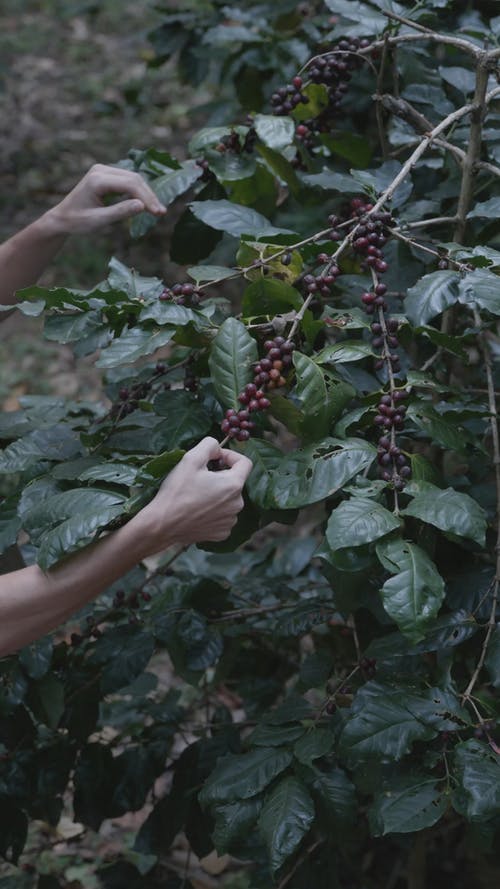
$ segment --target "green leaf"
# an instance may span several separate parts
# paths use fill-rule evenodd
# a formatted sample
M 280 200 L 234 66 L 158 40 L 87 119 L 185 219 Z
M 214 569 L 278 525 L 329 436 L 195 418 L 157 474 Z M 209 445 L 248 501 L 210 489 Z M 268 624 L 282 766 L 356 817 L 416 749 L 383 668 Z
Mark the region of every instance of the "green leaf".
M 316 439 L 328 434 L 329 430 L 331 414 L 327 387 L 323 373 L 313 360 L 300 352 L 293 352 L 293 361 L 296 373 L 296 384 L 294 390 L 295 397 L 299 400 L 304 418 L 302 422 L 302 431 L 309 438 Z
M 326 772 L 321 772 L 317 774 L 312 784 L 312 788 L 317 799 L 321 813 L 325 815 L 325 820 L 332 826 L 335 831 L 354 824 L 357 813 L 357 800 L 354 786 L 342 769 L 335 767 Z
M 387 19 L 369 5 L 358 0 L 325 0 L 327 6 L 332 12 L 346 20 L 356 23 L 356 31 L 342 27 L 342 33 L 348 33 L 354 36 L 358 34 L 364 35 L 368 34 L 372 35 L 376 35 L 384 31 L 387 25 Z
M 443 531 L 473 540 L 484 548 L 487 523 L 485 511 L 469 495 L 456 491 L 452 488 L 443 490 L 427 482 L 420 482 L 415 484 L 416 494 L 408 506 L 402 510 L 402 514 L 412 516 L 436 527 Z M 408 493 L 413 492 L 411 488 Z
M 212 421 L 211 416 L 192 393 L 184 390 L 169 390 L 158 393 L 153 403 L 155 413 L 166 418 L 165 426 L 162 430 L 164 434 L 164 450 L 171 451 L 187 446 L 194 441 L 198 440 L 207 434 L 210 429 Z
M 187 269 L 187 273 L 195 280 L 198 285 L 201 282 L 211 282 L 230 277 L 235 274 L 235 269 L 222 266 L 197 265 L 199 266 L 192 266 Z
M 290 776 L 279 782 L 266 797 L 259 820 L 259 827 L 267 845 L 272 873 L 276 873 L 286 860 L 295 850 L 311 826 L 314 819 L 314 804 L 306 788 L 297 778 Z
M 277 508 L 273 495 L 273 481 L 276 470 L 284 459 L 283 453 L 275 446 L 265 440 L 251 439 L 245 444 L 245 453 L 252 461 L 253 467 L 247 482 L 247 489 L 252 502 L 262 509 L 268 509 Z
M 273 315 L 291 308 L 299 310 L 303 304 L 303 300 L 300 294 L 295 288 L 284 282 L 276 279 L 262 276 L 250 284 L 244 292 L 242 303 L 242 311 L 245 316 L 266 315 Z
M 203 172 L 202 168 L 193 160 L 188 160 L 182 163 L 181 167 L 149 181 L 149 186 L 155 193 L 164 206 L 168 207 L 176 198 L 183 194 L 196 182 Z M 131 237 L 137 238 L 143 236 L 158 221 L 157 217 L 144 211 L 132 219 L 130 226 Z
M 256 149 L 262 157 L 270 171 L 279 179 L 288 185 L 293 196 L 296 197 L 301 193 L 301 184 L 294 168 L 289 161 L 283 155 L 261 143 L 257 143 Z
M 326 536 L 330 549 L 334 551 L 342 548 L 357 546 L 374 541 L 401 527 L 401 521 L 390 512 L 374 500 L 362 497 L 353 497 L 348 501 L 344 501 L 331 513 L 326 530 Z
M 78 341 L 99 332 L 103 332 L 107 337 L 111 338 L 111 333 L 107 327 L 103 322 L 101 310 L 91 310 L 93 311 L 75 313 L 67 315 L 55 315 L 45 318 L 44 335 L 46 339 L 64 344 Z
M 282 509 L 298 508 L 324 499 L 340 489 L 351 479 L 370 466 L 376 455 L 374 447 L 363 440 L 354 438 L 342 440 L 329 438 L 315 444 L 287 454 L 276 469 L 272 482 L 270 494 L 276 506 Z
M 55 730 L 58 726 L 65 709 L 64 698 L 64 684 L 53 673 L 49 673 L 38 682 L 33 690 L 36 697 L 36 704 L 32 700 L 32 706 L 38 710 L 39 718 L 50 728 Z
M 147 474 L 154 477 L 155 479 L 162 478 L 184 457 L 185 450 L 177 448 L 173 450 L 165 451 L 143 465 L 142 470 Z
M 384 788 L 376 795 L 369 812 L 370 829 L 373 836 L 382 836 L 395 833 L 412 833 L 433 826 L 444 814 L 448 806 L 447 794 L 436 789 L 436 779 L 422 774 L 411 774 L 396 775 L 391 780 L 384 782 Z
M 454 774 L 458 784 L 452 798 L 454 808 L 472 822 L 485 821 L 498 816 L 500 809 L 500 760 L 498 755 L 494 753 L 484 744 L 472 739 L 458 744 L 455 749 L 454 762 Z
M 361 341 L 347 340 L 331 346 L 327 346 L 314 357 L 317 364 L 344 363 L 360 360 L 375 354 L 369 344 Z
M 351 176 L 341 173 L 334 172 L 325 167 L 321 173 L 309 174 L 302 174 L 301 179 L 306 185 L 323 189 L 324 190 L 329 190 L 352 194 L 356 189 L 355 182 Z
M 293 111 L 293 117 L 295 121 L 307 120 L 317 116 L 327 108 L 329 100 L 328 91 L 324 84 L 309 83 L 301 89 L 301 92 L 309 98 L 308 104 L 300 104 L 295 107 Z
M 82 453 L 82 448 L 79 437 L 76 433 L 62 423 L 46 429 L 37 429 L 14 442 L 0 453 L 0 473 L 11 473 L 23 471 L 39 461 L 64 461 L 74 459 Z
M 450 720 L 450 716 L 460 710 L 457 701 L 448 699 L 446 693 L 433 689 L 420 690 L 402 683 L 398 687 L 369 680 L 360 690 L 355 697 L 352 708 L 352 714 L 346 723 L 340 739 L 341 754 L 350 766 L 374 757 L 398 760 L 410 752 L 412 743 L 416 741 L 430 741 L 441 731 L 457 728 L 456 721 Z M 455 720 L 460 720 L 462 716 L 456 716 Z
M 209 359 L 210 370 L 217 395 L 224 406 L 235 408 L 239 408 L 238 396 L 246 384 L 252 380 L 252 364 L 258 360 L 257 343 L 249 334 L 244 324 L 232 317 L 225 320 L 213 341 Z
M 256 114 L 253 125 L 260 140 L 267 146 L 272 149 L 279 150 L 293 143 L 295 132 L 295 125 L 293 119 L 289 117 L 260 114 Z
M 14 509 L 8 509 L 4 502 L 2 512 L 0 516 L 0 553 L 2 553 L 10 546 L 16 543 L 18 533 L 21 527 L 21 520 Z
M 399 539 L 381 541 L 377 548 L 377 554 L 384 567 L 392 573 L 398 572 L 385 582 L 381 591 L 384 608 L 397 624 L 402 633 L 413 642 L 417 642 L 424 637 L 426 627 L 429 621 L 436 616 L 443 601 L 445 592 L 444 583 L 434 564 L 425 551 L 413 543 Z
M 245 741 L 254 746 L 269 747 L 277 747 L 290 744 L 302 737 L 305 730 L 302 725 L 269 725 L 261 722 L 251 733 Z
M 484 202 L 475 204 L 472 210 L 468 211 L 467 218 L 488 218 L 498 220 L 500 213 L 500 197 L 493 197 Z
M 33 539 L 39 543 L 38 564 L 45 570 L 69 553 L 89 542 L 97 532 L 122 513 L 125 500 L 124 495 L 88 488 L 78 488 L 53 495 L 32 510 L 25 520 L 24 526 Z
M 275 228 L 264 216 L 252 209 L 224 199 L 220 200 L 209 200 L 193 202 L 189 205 L 195 217 L 212 228 L 221 231 L 238 238 L 244 234 L 258 236 L 290 233 L 288 229 Z
M 92 466 L 84 470 L 77 478 L 81 481 L 102 481 L 110 483 L 131 486 L 135 483 L 139 470 L 135 467 L 113 462 L 107 462 Z
M 141 312 L 140 321 L 152 320 L 162 326 L 181 327 L 191 323 L 195 330 L 202 330 L 210 325 L 208 319 L 200 312 L 184 306 L 165 301 L 158 300 L 146 306 Z
M 39 680 L 47 674 L 51 666 L 53 651 L 53 644 L 50 637 L 45 637 L 40 640 L 35 641 L 21 650 L 19 654 L 19 660 L 29 677 L 35 680 Z
M 453 305 L 458 301 L 460 293 L 460 277 L 457 272 L 450 270 L 441 270 L 426 275 L 408 290 L 405 305 L 407 316 L 412 323 L 417 326 L 425 325 L 431 319 Z
M 215 847 L 219 855 L 227 854 L 233 845 L 246 837 L 256 822 L 262 807 L 262 800 L 253 798 L 246 800 L 241 800 L 232 804 L 217 807 L 215 825 L 212 837 Z
M 216 803 L 231 803 L 256 796 L 262 790 L 292 762 L 292 755 L 289 750 L 277 748 L 257 748 L 248 753 L 242 754 L 229 754 L 221 759 L 207 780 L 200 794 L 200 802 L 204 805 Z
M 372 170 L 359 170 L 351 171 L 354 179 L 359 182 L 365 187 L 371 188 L 377 194 L 382 193 L 392 182 L 401 170 L 403 165 L 400 162 L 393 159 L 384 162 L 378 169 Z M 395 190 L 392 200 L 394 207 L 399 207 L 406 202 L 413 189 L 413 183 L 408 175 L 399 186 Z
M 132 363 L 142 357 L 150 354 L 170 342 L 176 331 L 175 327 L 170 327 L 147 329 L 136 327 L 125 330 L 121 336 L 112 341 L 109 347 L 103 350 L 99 359 L 96 363 L 97 367 L 109 368 Z
M 109 694 L 128 685 L 144 671 L 153 654 L 154 648 L 154 638 L 150 631 L 129 625 L 109 627 L 101 637 L 97 639 L 93 646 L 90 656 L 91 662 L 102 665 L 101 686 L 103 693 Z
M 303 764 L 310 766 L 314 760 L 326 755 L 331 751 L 335 741 L 334 736 L 330 730 L 326 728 L 315 728 L 310 730 L 297 741 L 294 746 L 294 755 L 297 760 Z
M 469 272 L 460 280 L 459 287 L 459 301 L 464 304 L 473 308 L 476 307 L 486 310 L 495 315 L 500 315 L 500 277 L 496 274 L 485 269 L 476 269 L 475 271 Z

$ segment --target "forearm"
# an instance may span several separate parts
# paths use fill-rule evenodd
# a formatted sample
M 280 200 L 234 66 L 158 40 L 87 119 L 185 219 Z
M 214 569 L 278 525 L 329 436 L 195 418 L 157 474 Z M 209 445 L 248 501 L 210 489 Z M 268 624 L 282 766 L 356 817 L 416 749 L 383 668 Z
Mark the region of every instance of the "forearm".
M 50 631 L 103 591 L 145 557 L 144 540 L 148 530 L 138 526 L 134 519 L 128 524 L 68 558 L 45 574 L 36 564 L 0 577 L 0 657 L 13 652 Z M 165 547 L 170 543 L 165 536 Z
M 0 305 L 14 305 L 16 301 L 16 292 L 37 282 L 42 273 L 63 245 L 66 237 L 52 221 L 52 217 L 50 211 L 21 231 L 0 246 Z

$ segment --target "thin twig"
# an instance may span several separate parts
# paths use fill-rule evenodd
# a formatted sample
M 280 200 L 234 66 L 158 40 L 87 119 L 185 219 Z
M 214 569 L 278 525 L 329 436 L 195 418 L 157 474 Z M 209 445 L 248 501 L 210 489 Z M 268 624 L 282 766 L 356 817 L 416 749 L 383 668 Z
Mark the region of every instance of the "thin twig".
M 298 859 L 290 871 L 278 885 L 278 889 L 284 889 L 288 884 L 302 864 L 310 857 L 317 847 L 324 843 L 325 839 L 321 838 L 308 847 L 304 854 Z
M 486 108 L 486 99 L 489 74 L 488 69 L 484 63 L 478 65 L 476 73 L 476 83 L 474 95 L 468 146 L 463 163 L 463 170 L 460 193 L 457 208 L 457 215 L 458 219 L 453 238 L 458 243 L 462 243 L 465 234 L 467 214 L 470 208 L 474 187 L 474 172 L 476 163 L 480 157 L 482 138 L 483 118 Z

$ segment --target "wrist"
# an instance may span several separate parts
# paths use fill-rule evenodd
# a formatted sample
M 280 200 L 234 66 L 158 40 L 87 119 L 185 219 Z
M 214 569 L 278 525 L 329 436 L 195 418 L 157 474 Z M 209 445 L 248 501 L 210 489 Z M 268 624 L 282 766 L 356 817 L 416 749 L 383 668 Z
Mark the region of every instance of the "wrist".
M 129 521 L 120 531 L 124 537 L 124 546 L 131 549 L 137 562 L 149 557 L 180 542 L 179 538 L 175 531 L 175 522 L 165 520 L 165 516 L 151 503 L 146 506 Z
M 63 242 L 70 233 L 70 228 L 64 214 L 60 209 L 59 203 L 47 211 L 37 220 L 33 224 L 40 236 L 47 240 L 51 240 Z

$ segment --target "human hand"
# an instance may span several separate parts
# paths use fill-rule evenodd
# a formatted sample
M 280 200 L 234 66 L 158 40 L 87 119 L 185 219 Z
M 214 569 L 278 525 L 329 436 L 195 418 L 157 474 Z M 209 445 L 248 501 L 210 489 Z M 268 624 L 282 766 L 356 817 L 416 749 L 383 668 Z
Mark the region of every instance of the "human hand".
M 154 499 L 134 519 L 141 527 L 148 556 L 174 543 L 187 544 L 204 541 L 219 541 L 226 538 L 237 520 L 237 515 L 243 506 L 242 490 L 253 464 L 247 457 L 229 449 L 223 449 L 214 438 L 206 437 L 196 446 L 186 453 L 180 462 L 165 479 Z M 207 463 L 221 458 L 225 461 L 228 470 L 217 472 L 209 471 Z
M 137 214 L 145 210 L 153 215 L 162 216 L 166 210 L 141 175 L 132 171 L 95 163 L 69 194 L 58 204 L 46 213 L 44 218 L 53 233 L 64 235 L 90 232 Z M 103 204 L 103 198 L 110 194 L 130 196 L 110 205 Z

